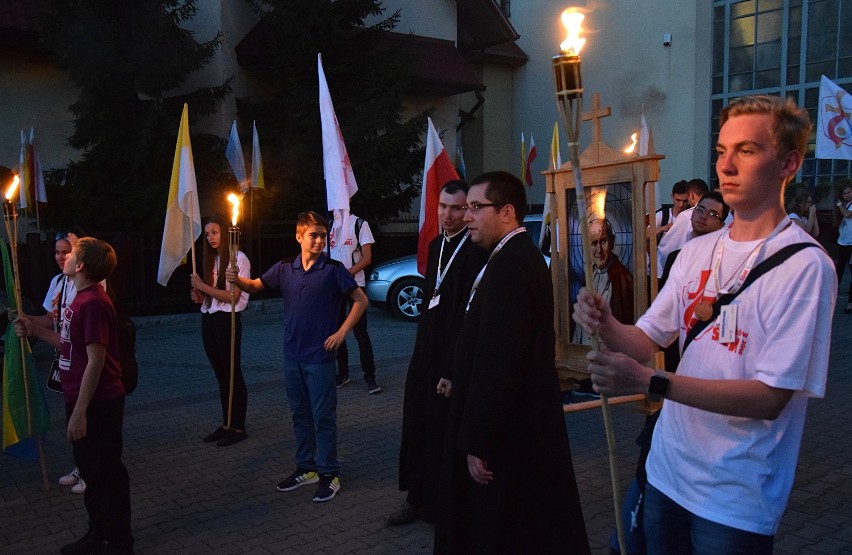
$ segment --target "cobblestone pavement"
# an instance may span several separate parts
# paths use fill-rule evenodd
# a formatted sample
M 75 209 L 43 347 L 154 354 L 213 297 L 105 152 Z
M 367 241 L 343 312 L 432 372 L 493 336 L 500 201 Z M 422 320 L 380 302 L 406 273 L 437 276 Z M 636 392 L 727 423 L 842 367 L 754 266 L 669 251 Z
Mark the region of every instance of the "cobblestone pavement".
M 397 489 L 397 462 L 405 374 L 416 327 L 374 309 L 368 311 L 382 394 L 369 395 L 354 364 L 351 383 L 339 391 L 339 450 L 342 490 L 331 503 L 312 503 L 313 486 L 281 494 L 274 485 L 293 468 L 294 438 L 283 388 L 280 316 L 269 301 L 266 314 L 255 312 L 244 316 L 243 365 L 249 390 L 248 440 L 223 449 L 199 440 L 218 425 L 218 399 L 214 377 L 201 347 L 199 315 L 138 319 L 139 388 L 127 401 L 124 459 L 130 473 L 136 553 L 431 553 L 433 528 L 421 521 L 403 527 L 386 527 L 384 520 L 405 498 Z M 796 482 L 776 542 L 776 554 L 852 553 L 852 424 L 845 412 L 852 403 L 852 315 L 841 314 L 847 298 L 839 298 L 832 343 L 832 358 L 827 397 L 811 402 Z M 73 467 L 69 447 L 63 438 L 63 413 L 60 395 L 48 394 L 54 426 L 45 439 L 46 464 L 53 484 L 47 492 L 42 490 L 39 465 L 0 455 L 0 554 L 53 553 L 86 531 L 82 497 L 54 484 L 56 479 Z M 594 553 L 606 553 L 607 538 L 614 525 L 602 419 L 598 410 L 566 416 L 587 526 Z M 638 452 L 633 440 L 642 423 L 642 415 L 624 406 L 613 408 L 619 474 L 623 489 L 627 486 Z M 52 352 L 41 343 L 35 348 L 43 374 Z M 532 467 L 530 487 L 546 487 L 547 476 L 536 477 Z M 350 337 L 350 357 L 357 363 L 357 346 Z M 571 538 L 565 538 L 566 553 L 571 553 Z

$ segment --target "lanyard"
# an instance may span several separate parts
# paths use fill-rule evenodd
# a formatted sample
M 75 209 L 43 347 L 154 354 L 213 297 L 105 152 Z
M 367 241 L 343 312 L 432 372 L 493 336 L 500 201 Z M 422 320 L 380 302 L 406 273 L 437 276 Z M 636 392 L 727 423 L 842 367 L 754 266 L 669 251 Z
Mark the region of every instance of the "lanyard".
M 739 290 L 747 278 L 753 267 L 755 262 L 765 249 L 766 243 L 791 225 L 792 221 L 788 218 L 784 218 L 769 235 L 757 244 L 747 258 L 741 270 L 726 282 L 724 289 L 720 287 L 719 272 L 725 245 L 725 239 L 730 235 L 730 227 L 726 228 L 721 237 L 719 243 L 719 249 L 714 253 L 715 263 L 713 266 L 713 271 L 716 288 L 716 296 L 723 294 L 734 294 Z M 734 283 L 728 286 L 732 278 Z
M 503 247 L 511 238 L 520 233 L 528 231 L 522 226 L 515 229 L 504 236 L 491 253 L 488 260 L 479 273 L 474 281 L 465 311 L 467 313 L 473 300 L 479 284 L 490 261 Z
M 449 242 L 449 236 L 446 239 L 442 238 L 438 264 L 438 274 L 436 278 L 436 282 L 434 296 L 439 295 L 440 286 L 448 272 L 448 271 L 461 248 L 470 235 L 470 231 L 467 229 L 464 235 L 452 254 L 443 271 L 440 270 L 441 266 L 445 243 Z

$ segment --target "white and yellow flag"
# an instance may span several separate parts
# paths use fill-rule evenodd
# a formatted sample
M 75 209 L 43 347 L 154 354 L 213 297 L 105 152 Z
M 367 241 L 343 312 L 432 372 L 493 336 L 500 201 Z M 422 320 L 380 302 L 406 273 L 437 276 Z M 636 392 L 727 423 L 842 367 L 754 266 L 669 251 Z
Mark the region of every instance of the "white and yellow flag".
M 188 105 L 184 104 L 176 146 L 172 172 L 161 248 L 157 281 L 165 287 L 175 268 L 182 263 L 188 251 L 193 248 L 195 240 L 201 235 L 201 223 L 197 192 L 197 186 L 188 125 Z

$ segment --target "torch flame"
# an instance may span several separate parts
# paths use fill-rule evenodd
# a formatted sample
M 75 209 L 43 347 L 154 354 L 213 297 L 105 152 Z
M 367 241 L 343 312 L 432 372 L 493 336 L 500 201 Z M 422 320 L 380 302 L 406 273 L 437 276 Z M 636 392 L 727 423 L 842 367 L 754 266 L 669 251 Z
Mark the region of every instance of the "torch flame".
M 634 152 L 638 143 L 638 133 L 632 133 L 631 138 L 630 137 L 631 143 L 628 147 L 624 149 L 624 152 L 629 154 Z
M 15 173 L 14 177 L 5 194 L 6 201 L 11 201 L 20 182 L 19 176 Z
M 560 44 L 560 48 L 564 53 L 579 56 L 580 51 L 586 42 L 586 38 L 581 38 L 579 33 L 583 32 L 582 25 L 585 15 L 576 8 L 566 8 L 561 15 L 561 21 L 566 30 L 566 39 Z
M 227 198 L 228 202 L 232 204 L 232 225 L 236 228 L 239 215 L 239 210 L 240 200 L 238 196 L 234 193 L 230 193 Z
M 590 204 L 590 211 L 593 219 L 605 219 L 606 213 L 605 209 L 607 193 L 605 189 L 593 192 Z

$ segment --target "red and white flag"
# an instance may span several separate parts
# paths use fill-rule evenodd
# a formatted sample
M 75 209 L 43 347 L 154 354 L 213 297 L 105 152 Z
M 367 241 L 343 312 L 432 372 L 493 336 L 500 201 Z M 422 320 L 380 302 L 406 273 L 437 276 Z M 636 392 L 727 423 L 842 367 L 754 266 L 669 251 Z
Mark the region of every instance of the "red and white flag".
M 819 159 L 841 159 L 852 160 L 852 95 L 823 75 L 820 82 L 815 157 Z
M 353 227 L 350 223 L 350 198 L 357 192 L 358 188 L 334 108 L 322 64 L 321 54 L 318 55 L 319 97 L 323 151 L 323 164 L 327 195 L 327 209 L 333 212 L 332 234 L 336 241 L 345 241 L 352 232 Z
M 421 192 L 421 199 L 419 217 L 419 231 L 417 265 L 420 274 L 425 275 L 429 243 L 440 232 L 437 214 L 439 193 L 441 188 L 447 181 L 460 179 L 442 144 L 431 118 L 428 118 L 428 123 L 425 160 Z
M 528 154 L 526 158 L 525 171 L 525 179 L 527 186 L 532 187 L 533 183 L 532 169 L 531 168 L 533 162 L 537 156 L 537 151 L 533 136 L 531 133 L 530 140 L 530 146 Z

